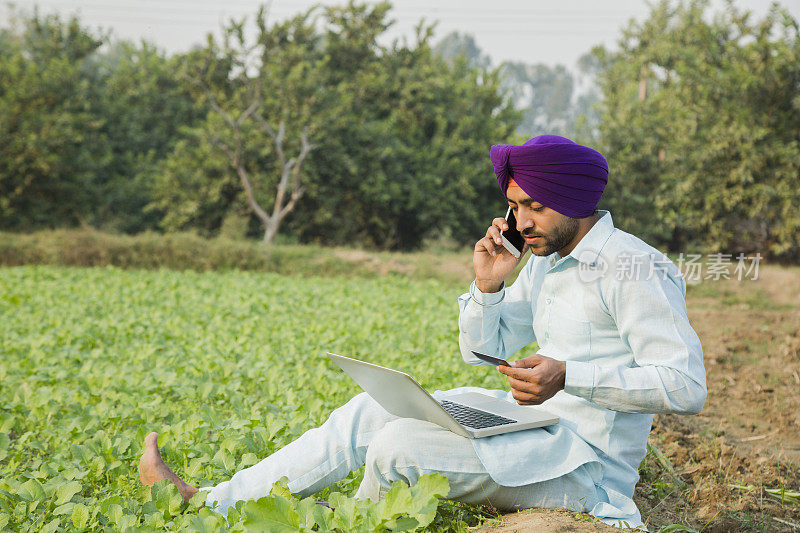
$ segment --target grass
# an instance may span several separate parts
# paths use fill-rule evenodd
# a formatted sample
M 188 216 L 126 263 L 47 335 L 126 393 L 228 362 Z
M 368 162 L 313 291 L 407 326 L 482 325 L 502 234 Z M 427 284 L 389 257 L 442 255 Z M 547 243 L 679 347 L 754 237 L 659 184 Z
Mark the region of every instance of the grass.
M 144 233 L 134 236 L 110 234 L 88 229 L 45 231 L 26 234 L 0 232 L 0 265 L 15 266 L 34 264 L 61 266 L 114 266 L 125 269 L 160 269 L 204 271 L 213 270 L 234 270 L 266 272 L 295 276 L 353 277 L 374 278 L 390 275 L 411 276 L 417 279 L 434 279 L 454 283 L 468 282 L 472 277 L 471 252 L 433 252 L 425 251 L 412 253 L 370 252 L 342 248 L 287 244 L 278 244 L 267 247 L 258 242 L 223 239 L 206 239 L 191 233 L 176 233 L 170 234 Z

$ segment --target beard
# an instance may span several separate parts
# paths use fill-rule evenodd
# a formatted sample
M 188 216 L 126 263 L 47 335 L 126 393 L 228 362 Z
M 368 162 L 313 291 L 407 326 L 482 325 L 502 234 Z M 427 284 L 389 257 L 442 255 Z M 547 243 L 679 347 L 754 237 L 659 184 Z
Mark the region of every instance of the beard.
M 575 237 L 579 230 L 579 224 L 577 219 L 566 217 L 563 222 L 555 226 L 551 232 L 547 234 L 540 234 L 528 229 L 522 232 L 523 237 L 543 237 L 543 244 L 536 248 L 531 247 L 532 254 L 539 256 L 547 256 L 567 246 Z

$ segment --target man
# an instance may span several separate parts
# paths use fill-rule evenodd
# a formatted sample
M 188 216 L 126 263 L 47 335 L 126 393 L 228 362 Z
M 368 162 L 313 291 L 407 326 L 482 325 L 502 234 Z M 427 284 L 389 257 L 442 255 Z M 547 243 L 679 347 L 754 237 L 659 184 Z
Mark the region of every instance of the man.
M 290 489 L 306 497 L 365 465 L 365 475 L 356 497 L 376 499 L 398 479 L 413 484 L 424 473 L 440 472 L 450 480 L 449 498 L 474 503 L 489 503 L 501 509 L 564 507 L 587 511 L 609 523 L 627 522 L 631 527 L 643 523 L 632 498 L 654 413 L 697 413 L 702 409 L 706 394 L 701 345 L 685 314 L 685 282 L 677 269 L 665 256 L 635 237 L 613 227 L 610 213 L 595 210 L 609 176 L 606 161 L 598 152 L 558 136 L 539 136 L 522 145 L 496 145 L 489 151 L 498 182 L 516 216 L 517 225 L 533 255 L 510 288 L 503 284 L 520 261 L 502 247 L 500 232 L 507 229 L 505 219 L 497 217 L 474 249 L 475 280 L 459 301 L 459 343 L 464 360 L 479 365 L 471 350 L 505 358 L 534 341 L 540 346 L 537 354 L 514 362 L 512 368 L 498 367 L 508 378 L 510 391 L 480 391 L 524 405 L 542 405 L 562 419 L 558 425 L 469 440 L 430 423 L 391 416 L 364 393 L 333 412 L 327 421 L 265 459 L 209 490 L 207 504 L 223 513 L 237 501 L 262 497 L 281 476 L 288 476 Z M 154 432 L 147 437 L 139 475 L 145 485 L 168 477 L 187 499 L 199 490 L 181 481 L 160 459 Z M 475 388 L 461 388 L 434 394 L 439 398 Z M 636 266 L 633 272 L 618 276 L 619 266 Z

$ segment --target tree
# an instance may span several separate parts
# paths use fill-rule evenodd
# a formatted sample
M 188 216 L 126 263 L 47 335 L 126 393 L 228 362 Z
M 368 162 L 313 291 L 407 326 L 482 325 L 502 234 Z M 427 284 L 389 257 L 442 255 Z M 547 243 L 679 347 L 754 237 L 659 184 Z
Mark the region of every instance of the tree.
M 449 63 L 454 63 L 459 56 L 465 58 L 468 64 L 473 67 L 479 67 L 485 69 L 491 68 L 491 58 L 483 52 L 477 44 L 474 37 L 469 34 L 462 34 L 458 32 L 451 32 L 439 41 L 436 45 L 432 47 L 433 51 L 443 59 Z
M 648 19 L 640 24 L 632 22 L 623 34 L 618 53 L 598 48 L 594 53 L 602 65 L 602 147 L 610 162 L 612 174 L 603 202 L 614 211 L 621 226 L 673 251 L 686 251 L 686 246 L 697 246 L 712 251 L 764 253 L 787 259 L 800 257 L 798 169 L 800 165 L 800 41 L 797 21 L 776 5 L 762 21 L 754 21 L 751 14 L 729 5 L 712 19 L 706 15 L 709 2 L 697 0 L 676 4 L 664 1 L 654 7 Z
M 180 58 L 167 58 L 155 47 L 145 42 L 138 44 L 123 41 L 112 43 L 104 53 L 93 54 L 90 58 L 93 72 L 91 105 L 93 113 L 110 152 L 95 180 L 97 200 L 90 220 L 94 225 L 107 229 L 133 232 L 156 228 L 160 213 L 144 210 L 151 200 L 152 185 L 157 166 L 182 137 L 181 129 L 190 127 L 204 117 L 208 106 L 196 105 L 188 89 L 175 73 L 180 67 Z
M 506 141 L 512 136 L 518 115 L 499 93 L 499 72 L 471 66 L 463 58 L 449 64 L 431 49 L 432 27 L 420 24 L 411 42 L 396 42 L 387 47 L 379 45 L 378 38 L 387 26 L 388 7 L 371 9 L 350 6 L 326 11 L 329 64 L 338 68 L 328 70 L 327 88 L 338 95 L 323 148 L 311 155 L 310 166 L 317 177 L 308 213 L 291 225 L 303 240 L 343 243 L 358 242 L 368 246 L 408 250 L 420 247 L 426 238 L 443 235 L 461 244 L 469 243 L 502 208 L 502 197 L 491 174 L 488 152 L 490 144 Z M 360 40 L 341 38 L 361 34 Z
M 255 45 L 249 46 L 244 37 L 244 21 L 233 23 L 226 28 L 222 44 L 218 48 L 210 37 L 208 47 L 186 60 L 182 75 L 195 90 L 196 99 L 210 108 L 210 114 L 194 133 L 221 151 L 238 178 L 249 210 L 262 223 L 264 243 L 272 243 L 282 222 L 295 207 L 305 192 L 302 177 L 303 165 L 313 146 L 309 140 L 309 131 L 320 126 L 310 124 L 316 111 L 315 56 L 315 35 L 309 13 L 270 27 L 267 22 L 266 11 L 262 7 L 255 20 L 259 31 Z M 180 179 L 170 171 L 181 171 L 169 162 L 164 166 L 166 173 L 160 183 L 160 197 L 153 205 L 166 211 L 165 226 L 174 229 L 188 221 L 171 215 L 176 211 L 174 204 L 179 195 Z M 287 156 L 293 142 L 288 137 L 300 138 L 296 157 Z M 179 150 L 172 155 L 181 158 L 185 155 Z M 180 150 L 194 149 L 184 144 Z M 268 153 L 264 147 L 268 144 L 272 146 Z M 201 160 L 193 165 L 203 165 Z
M 577 75 L 561 65 L 552 67 L 542 64 L 533 65 L 520 62 L 503 62 L 500 67 L 501 91 L 523 115 L 517 129 L 520 142 L 538 134 L 559 134 L 579 139 L 592 145 L 598 135 L 599 118 L 594 108 L 600 98 L 599 91 L 594 82 L 599 65 L 593 54 L 586 54 L 579 59 Z M 453 32 L 444 37 L 433 47 L 433 51 L 448 63 L 453 64 L 461 58 L 470 66 L 491 69 L 491 59 L 481 51 L 472 35 Z
M 93 115 L 90 102 L 91 88 L 86 72 L 91 66 L 88 59 L 103 42 L 103 38 L 92 35 L 82 28 L 75 17 L 65 22 L 54 16 L 41 16 L 37 13 L 22 21 L 15 19 L 9 29 L 0 30 L 0 225 L 5 228 L 26 230 L 40 227 L 70 225 L 88 221 L 96 197 L 94 193 L 97 171 L 108 157 L 108 148 L 103 139 L 100 124 Z
M 563 66 L 550 67 L 543 64 L 531 65 L 519 62 L 504 62 L 501 68 L 504 89 L 517 108 L 523 110 L 523 118 L 519 129 L 529 138 L 539 134 L 568 134 L 572 123 L 574 80 L 573 75 Z
M 434 226 L 460 243 L 469 241 L 502 207 L 502 198 L 490 174 L 488 147 L 511 137 L 518 115 L 500 96 L 498 72 L 469 66 L 464 60 L 449 65 L 432 52 L 429 42 L 433 29 L 420 25 L 415 41 L 382 46 L 377 40 L 388 26 L 389 4 L 349 5 L 321 10 L 318 25 L 312 22 L 313 11 L 295 19 L 259 29 L 259 58 L 250 67 L 213 41 L 186 59 L 186 74 L 196 82 L 197 96 L 212 109 L 203 123 L 190 130 L 191 139 L 178 144 L 162 165 L 153 205 L 164 212 L 163 226 L 168 229 L 201 228 L 205 233 L 215 234 L 227 213 L 245 210 L 249 200 L 243 180 L 230 178 L 237 174 L 221 144 L 236 156 L 236 146 L 241 146 L 240 159 L 265 212 L 275 213 L 275 195 L 286 167 L 280 160 L 275 139 L 279 136 L 281 123 L 285 123 L 285 153 L 303 153 L 303 127 L 315 149 L 307 152 L 303 165 L 302 201 L 286 217 L 286 231 L 301 241 L 408 249 L 418 248 Z M 228 35 L 237 36 L 241 26 L 229 26 Z M 224 113 L 213 110 L 212 99 Z

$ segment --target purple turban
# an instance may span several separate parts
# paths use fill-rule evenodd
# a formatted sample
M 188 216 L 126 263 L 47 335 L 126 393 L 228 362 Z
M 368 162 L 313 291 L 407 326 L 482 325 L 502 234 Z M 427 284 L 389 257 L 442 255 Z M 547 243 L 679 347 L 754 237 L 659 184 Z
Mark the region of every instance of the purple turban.
M 505 196 L 511 179 L 529 196 L 543 205 L 571 218 L 584 218 L 593 214 L 608 180 L 608 166 L 604 157 L 597 151 L 575 143 L 564 137 L 553 135 L 540 135 L 529 140 L 522 145 L 492 145 L 490 151 L 490 158 L 501 189 Z

